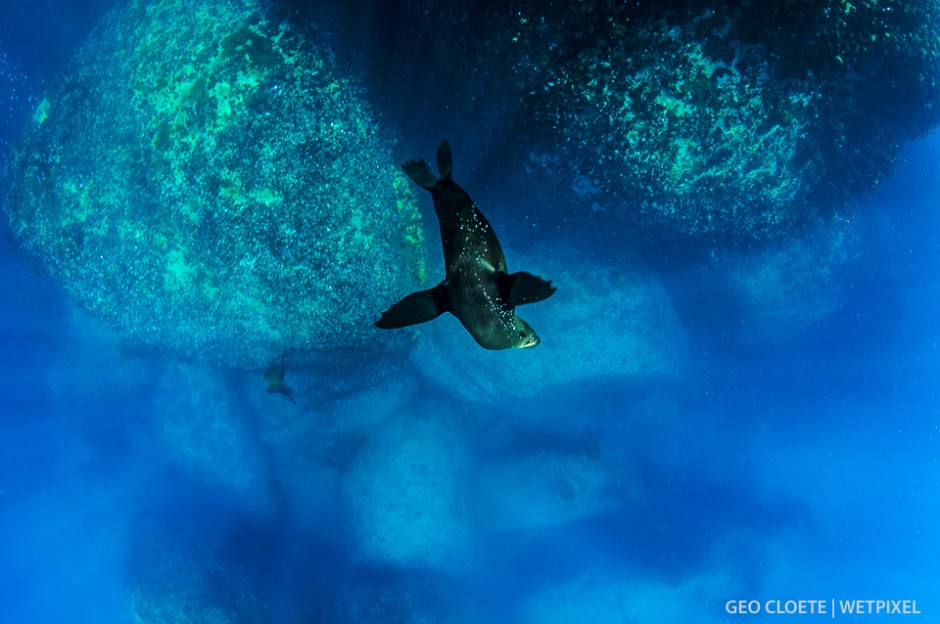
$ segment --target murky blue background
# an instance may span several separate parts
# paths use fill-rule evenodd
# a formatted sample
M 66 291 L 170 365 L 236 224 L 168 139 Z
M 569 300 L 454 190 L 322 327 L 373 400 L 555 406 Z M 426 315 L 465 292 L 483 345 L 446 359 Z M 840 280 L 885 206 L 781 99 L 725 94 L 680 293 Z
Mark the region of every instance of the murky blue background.
M 349 553 L 350 531 L 340 524 L 298 529 L 288 513 L 255 517 L 229 492 L 194 478 L 155 435 L 154 384 L 144 381 L 128 392 L 96 384 L 99 374 L 88 352 L 113 348 L 112 364 L 143 380 L 166 363 L 162 355 L 120 352 L 119 342 L 96 322 L 76 314 L 63 290 L 15 246 L 4 222 L 0 252 L 0 615 L 7 622 L 130 622 L 129 590 L 147 585 L 148 574 L 172 576 L 182 587 L 198 578 L 205 594 L 239 616 L 205 611 L 193 621 L 322 622 L 653 622 L 754 622 L 761 618 L 725 614 L 722 606 L 729 599 L 915 599 L 925 622 L 940 618 L 940 463 L 940 211 L 940 135 L 906 145 L 898 168 L 857 213 L 860 254 L 840 270 L 840 304 L 820 321 L 773 341 L 741 342 L 739 318 L 700 313 L 695 271 L 662 269 L 661 276 L 687 333 L 690 363 L 680 382 L 645 397 L 662 405 L 640 409 L 634 402 L 638 391 L 603 385 L 569 389 L 570 400 L 527 401 L 511 449 L 526 456 L 548 451 L 588 457 L 601 452 L 625 470 L 619 497 L 630 502 L 586 517 L 532 531 L 481 530 L 470 540 L 477 553 L 445 573 L 359 564 Z M 0 126 L 4 148 L 110 3 L 4 3 L 0 25 Z M 490 154 L 460 152 L 456 146 L 475 142 L 475 128 L 449 128 L 445 118 L 428 120 L 425 136 L 408 137 L 408 148 L 427 158 L 443 133 L 454 146 L 462 182 L 500 230 L 489 180 L 482 174 Z M 492 448 L 507 449 L 497 433 L 469 442 L 471 481 L 501 478 Z M 225 371 L 220 384 L 234 396 L 219 403 L 255 406 L 269 400 L 258 377 Z M 500 234 L 527 243 L 531 260 L 565 237 L 565 231 Z M 416 400 L 457 415 L 482 408 L 434 395 Z M 516 418 L 509 399 L 494 410 L 497 418 Z M 526 429 L 525 423 L 544 415 L 545 426 Z M 313 418 L 305 412 L 284 412 L 284 418 Z M 818 617 L 796 616 L 786 622 L 814 622 Z

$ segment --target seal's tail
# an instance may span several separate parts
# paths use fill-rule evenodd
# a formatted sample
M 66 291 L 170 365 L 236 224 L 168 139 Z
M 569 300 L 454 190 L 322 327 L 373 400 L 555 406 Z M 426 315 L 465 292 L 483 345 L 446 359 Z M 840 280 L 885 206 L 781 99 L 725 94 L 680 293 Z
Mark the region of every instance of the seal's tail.
M 403 163 L 402 168 L 405 173 L 416 183 L 422 187 L 430 190 L 437 185 L 437 180 L 432 171 L 429 164 L 424 159 L 419 160 L 410 160 Z
M 410 160 L 405 162 L 402 166 L 405 173 L 417 184 L 429 190 L 436 186 L 438 181 L 431 170 L 429 165 L 424 159 L 419 160 Z M 448 140 L 444 139 L 438 148 L 437 155 L 437 164 L 441 179 L 446 180 L 452 179 L 452 155 Z
M 442 179 L 447 180 L 452 179 L 452 154 L 450 146 L 446 139 L 441 142 L 438 148 L 437 155 L 437 164 L 439 173 Z

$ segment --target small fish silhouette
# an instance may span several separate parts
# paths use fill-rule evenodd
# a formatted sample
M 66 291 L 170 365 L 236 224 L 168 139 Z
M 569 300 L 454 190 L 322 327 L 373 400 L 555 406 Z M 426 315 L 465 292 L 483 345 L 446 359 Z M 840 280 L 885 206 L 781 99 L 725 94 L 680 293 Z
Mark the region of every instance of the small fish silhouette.
M 296 404 L 294 397 L 294 389 L 284 384 L 285 369 L 282 364 L 272 364 L 264 371 L 263 376 L 268 383 L 267 392 L 270 394 L 276 394 L 293 403 Z

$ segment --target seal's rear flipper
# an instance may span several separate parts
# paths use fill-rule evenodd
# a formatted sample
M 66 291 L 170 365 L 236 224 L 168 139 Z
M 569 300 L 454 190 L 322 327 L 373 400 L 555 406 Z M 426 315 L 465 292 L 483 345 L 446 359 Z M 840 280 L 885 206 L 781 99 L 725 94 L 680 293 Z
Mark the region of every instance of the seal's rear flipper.
M 510 305 L 515 306 L 541 301 L 549 297 L 556 292 L 557 288 L 548 281 L 527 272 L 518 272 L 511 274 L 500 273 L 498 277 L 501 295 Z
M 393 305 L 381 315 L 375 326 L 384 329 L 393 329 L 430 321 L 445 312 L 451 311 L 451 304 L 446 285 L 442 283 L 432 289 L 412 293 Z
M 448 142 L 445 138 L 440 145 L 437 152 L 437 165 L 440 176 L 443 179 L 452 179 L 452 152 Z
M 432 172 L 429 164 L 422 159 L 420 160 L 410 160 L 403 163 L 402 168 L 405 173 L 416 183 L 426 189 L 431 189 L 437 184 L 437 180 Z

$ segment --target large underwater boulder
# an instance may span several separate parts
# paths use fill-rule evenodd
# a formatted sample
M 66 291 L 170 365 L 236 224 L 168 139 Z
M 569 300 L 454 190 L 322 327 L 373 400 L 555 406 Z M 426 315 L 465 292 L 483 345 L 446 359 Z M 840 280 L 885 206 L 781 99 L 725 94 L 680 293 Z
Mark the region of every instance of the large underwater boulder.
M 357 392 L 329 398 L 316 394 L 301 375 L 289 380 L 297 389 L 295 404 L 266 393 L 255 375 L 245 378 L 245 391 L 260 423 L 260 437 L 270 450 L 273 471 L 283 495 L 294 527 L 315 534 L 341 521 L 340 480 L 367 444 L 371 433 L 382 426 L 385 421 L 396 416 L 417 389 L 416 375 L 412 369 L 411 375 L 379 378 L 374 374 L 368 387 Z
M 413 196 L 359 87 L 341 74 L 325 47 L 274 13 L 276 9 L 255 0 L 211 0 L 188 7 L 168 0 L 123 3 L 94 33 L 69 69 L 39 104 L 9 164 L 6 206 L 13 232 L 59 278 L 78 303 L 134 340 L 191 358 L 232 367 L 257 368 L 286 351 L 317 361 L 332 350 L 380 353 L 402 347 L 404 334 L 382 336 L 371 325 L 378 301 L 390 300 L 421 281 L 423 270 L 422 232 Z
M 257 563 L 249 560 L 253 551 L 242 544 L 235 548 L 228 542 L 224 531 L 219 531 L 217 513 L 206 513 L 199 516 L 150 513 L 144 512 L 135 517 L 128 532 L 125 559 L 124 581 L 126 585 L 127 621 L 143 624 L 175 624 L 197 622 L 201 624 L 230 624 L 236 622 L 259 621 L 269 616 L 274 607 L 265 604 L 263 595 L 264 579 L 251 567 Z M 182 502 L 192 505 L 193 500 L 169 501 L 178 505 Z
M 517 308 L 517 314 L 531 324 L 543 341 L 531 350 L 490 351 L 480 348 L 454 317 L 446 315 L 420 327 L 421 335 L 411 357 L 417 368 L 431 382 L 456 396 L 477 401 L 502 400 L 508 398 L 539 397 L 579 383 L 617 380 L 619 384 L 642 381 L 671 381 L 682 375 L 686 365 L 686 334 L 666 290 L 654 275 L 645 270 L 608 267 L 593 263 L 578 253 L 561 249 L 552 257 L 520 257 L 516 254 L 506 253 L 519 266 L 552 280 L 559 290 L 547 301 Z
M 859 240 L 850 228 L 827 229 L 788 242 L 785 246 L 765 250 L 758 254 L 732 260 L 724 273 L 734 317 L 741 318 L 739 342 L 762 342 L 787 340 L 829 316 L 837 309 L 844 295 L 840 274 L 859 253 Z
M 351 534 L 350 539 L 356 561 L 366 565 L 393 566 L 422 570 L 453 570 L 465 568 L 471 557 L 471 511 L 467 492 L 470 488 L 469 455 L 463 433 L 445 409 L 424 402 L 413 410 L 417 415 L 408 415 L 407 409 L 374 431 L 345 474 L 342 486 Z
M 529 166 L 546 174 L 582 205 L 661 236 L 689 238 L 744 237 L 762 238 L 792 229 L 803 215 L 805 200 L 820 170 L 801 145 L 800 136 L 813 118 L 815 93 L 806 85 L 778 86 L 759 48 L 721 42 L 731 48 L 716 55 L 713 25 L 644 21 L 637 24 L 618 23 L 622 16 L 608 24 L 612 37 L 593 40 L 580 30 L 569 62 L 548 68 L 542 78 L 547 85 L 532 96 L 527 124 L 554 130 L 551 134 L 537 133 Z
M 843 213 L 889 175 L 902 145 L 940 124 L 940 10 L 939 1 L 871 2 L 720 0 L 713 2 L 627 2 L 608 0 L 568 3 L 521 0 L 511 5 L 440 0 L 403 0 L 387 11 L 348 2 L 345 37 L 372 47 L 367 69 L 402 110 L 395 112 L 419 133 L 428 125 L 424 112 L 429 102 L 458 120 L 487 155 L 487 164 L 525 179 L 526 199 L 536 207 L 525 218 L 543 226 L 561 224 L 568 232 L 587 223 L 619 240 L 626 234 L 639 242 L 701 242 L 713 247 L 733 247 L 792 237 L 813 217 Z M 365 23 L 373 25 L 369 35 L 353 35 Z M 399 72 L 381 72 L 389 58 Z M 417 52 L 423 62 L 410 62 Z
M 531 162 L 581 203 L 662 238 L 694 240 L 714 245 L 737 245 L 793 236 L 813 217 L 839 214 L 889 175 L 902 145 L 940 124 L 940 1 L 924 0 L 897 4 L 814 1 L 789 3 L 732 0 L 701 6 L 695 3 L 628 3 L 603 1 L 579 4 L 561 15 L 532 4 L 518 35 L 525 44 L 541 51 L 547 62 L 535 65 L 525 57 L 516 66 L 533 84 L 521 123 L 534 140 Z
M 799 336 L 836 312 L 847 294 L 843 278 L 860 252 L 860 237 L 852 222 L 823 221 L 807 229 L 802 236 L 757 250 L 746 252 L 730 250 L 715 254 L 695 272 L 694 283 L 686 292 L 693 303 L 696 322 L 706 321 L 720 327 L 731 327 L 722 340 L 724 346 L 760 345 L 774 343 L 782 344 Z

